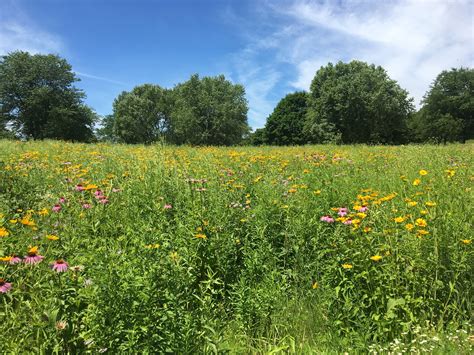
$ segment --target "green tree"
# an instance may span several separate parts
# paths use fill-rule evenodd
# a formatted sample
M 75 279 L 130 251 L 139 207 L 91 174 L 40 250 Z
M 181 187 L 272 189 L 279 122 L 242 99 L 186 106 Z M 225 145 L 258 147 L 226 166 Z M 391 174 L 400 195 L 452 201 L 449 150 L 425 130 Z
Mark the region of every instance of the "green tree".
M 335 66 L 331 63 L 317 71 L 311 85 L 308 103 L 308 111 L 304 130 L 311 142 L 316 143 L 328 141 L 341 141 L 345 143 L 403 143 L 406 136 L 406 121 L 413 108 L 412 99 L 409 99 L 407 91 L 401 89 L 397 82 L 389 78 L 385 70 L 379 66 L 369 65 L 365 62 L 353 61 L 349 63 L 338 62 Z
M 114 142 L 118 140 L 118 139 L 115 134 L 114 128 L 115 120 L 114 115 L 110 114 L 105 116 L 100 120 L 100 127 L 96 129 L 96 133 L 95 131 L 96 136 L 99 141 Z
M 267 141 L 266 132 L 265 128 L 258 128 L 253 132 L 249 135 L 248 142 L 248 144 L 256 146 L 267 144 Z
M 109 129 L 113 125 L 113 133 L 118 139 L 126 143 L 141 143 L 148 144 L 165 137 L 169 132 L 171 108 L 172 108 L 170 95 L 170 91 L 157 85 L 147 84 L 135 87 L 131 92 L 122 92 L 115 100 L 113 104 L 113 120 L 109 116 L 107 124 Z
M 222 75 L 214 77 L 206 77 L 200 78 L 196 73 L 187 81 L 177 85 L 174 89 L 174 106 L 171 116 L 171 133 L 173 142 L 179 144 L 208 145 L 231 145 L 239 143 L 249 131 L 247 120 L 247 113 L 248 109 L 243 86 L 233 84 Z
M 1 57 L 0 62 L 0 121 L 12 128 L 14 132 L 26 138 L 41 139 L 48 138 L 87 141 L 92 138 L 92 127 L 96 117 L 95 113 L 83 104 L 84 93 L 72 85 L 78 80 L 67 61 L 55 55 L 31 55 L 26 52 L 17 51 Z
M 307 102 L 308 94 L 304 92 L 295 92 L 287 95 L 279 102 L 271 115 L 267 119 L 265 127 L 265 132 L 268 144 L 277 145 L 296 145 L 306 143 L 306 139 L 303 132 L 305 119 L 307 114 Z
M 474 138 L 474 70 L 466 68 L 453 69 L 449 71 L 444 71 L 437 76 L 423 100 L 423 106 L 418 115 L 415 116 L 412 125 L 415 135 L 421 140 L 436 140 L 445 143 L 449 141 L 464 141 Z

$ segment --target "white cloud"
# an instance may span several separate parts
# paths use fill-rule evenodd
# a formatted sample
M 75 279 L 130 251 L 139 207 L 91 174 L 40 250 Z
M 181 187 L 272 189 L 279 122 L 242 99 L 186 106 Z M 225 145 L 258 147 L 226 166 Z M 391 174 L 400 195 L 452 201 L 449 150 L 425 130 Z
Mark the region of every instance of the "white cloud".
M 40 53 L 58 53 L 63 50 L 64 46 L 60 37 L 51 33 L 44 31 L 37 27 L 33 20 L 24 13 L 15 0 L 2 0 L 0 4 L 0 56 L 16 50 L 20 50 L 29 52 L 33 54 Z
M 289 42 L 280 50 L 294 52 L 298 44 L 311 42 L 314 48 L 319 48 L 316 53 L 302 52 L 294 57 L 293 63 L 297 68 L 298 74 L 292 85 L 298 89 L 308 89 L 311 81 L 320 65 L 332 61 L 358 59 L 384 67 L 392 78 L 396 80 L 414 96 L 417 105 L 428 88 L 430 84 L 441 71 L 453 67 L 472 66 L 474 57 L 473 18 L 474 3 L 470 1 L 427 1 L 404 0 L 388 3 L 381 2 L 351 1 L 340 6 L 331 1 L 323 2 L 298 1 L 288 6 L 273 7 L 273 10 L 290 18 L 303 27 L 299 38 L 293 43 Z M 334 53 L 328 56 L 327 51 Z
M 75 71 L 75 74 L 81 77 L 102 81 L 114 84 L 121 85 L 127 85 L 127 84 L 120 81 L 118 81 L 104 77 L 94 75 L 81 72 L 77 71 Z

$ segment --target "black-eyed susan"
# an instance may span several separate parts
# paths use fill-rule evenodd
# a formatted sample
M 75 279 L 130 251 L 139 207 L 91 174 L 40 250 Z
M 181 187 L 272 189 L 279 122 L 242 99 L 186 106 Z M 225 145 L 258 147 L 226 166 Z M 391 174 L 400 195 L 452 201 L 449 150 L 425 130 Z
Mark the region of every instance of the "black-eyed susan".
M 381 260 L 382 258 L 382 256 L 378 255 L 373 255 L 375 256 L 371 256 L 370 259 L 371 260 L 377 262 Z

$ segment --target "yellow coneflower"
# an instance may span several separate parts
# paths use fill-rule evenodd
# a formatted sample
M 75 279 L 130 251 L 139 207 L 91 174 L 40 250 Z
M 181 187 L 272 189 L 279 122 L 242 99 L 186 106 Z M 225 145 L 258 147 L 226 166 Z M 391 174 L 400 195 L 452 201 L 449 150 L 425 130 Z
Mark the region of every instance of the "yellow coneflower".
M 342 265 L 341 264 L 342 268 L 347 269 L 352 269 L 353 267 L 353 265 L 351 264 L 345 264 L 347 263 L 343 264 Z
M 382 258 L 383 257 L 379 255 L 375 255 L 369 258 L 372 259 L 370 260 L 377 262 L 381 260 Z
M 422 218 L 418 218 L 417 220 L 416 218 L 415 224 L 416 226 L 421 227 L 425 227 L 427 226 L 427 222 L 423 219 Z

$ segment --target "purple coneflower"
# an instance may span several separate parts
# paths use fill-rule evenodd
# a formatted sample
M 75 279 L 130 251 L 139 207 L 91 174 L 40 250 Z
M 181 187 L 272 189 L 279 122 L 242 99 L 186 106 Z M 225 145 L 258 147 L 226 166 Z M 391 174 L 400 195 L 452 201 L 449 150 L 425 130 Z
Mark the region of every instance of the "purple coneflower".
M 5 293 L 9 292 L 12 286 L 11 287 L 11 283 L 6 282 L 3 278 L 0 278 L 0 293 Z
M 369 209 L 368 208 L 367 206 L 363 206 L 359 208 L 358 211 L 359 212 L 365 212 Z
M 348 209 L 344 207 L 340 208 L 339 207 L 338 215 L 341 217 L 343 217 L 347 215 L 348 211 Z
M 99 201 L 99 203 L 104 204 L 106 204 L 110 201 L 105 197 L 107 196 L 102 196 L 102 197 Z
M 352 220 L 350 219 L 347 220 L 342 223 L 346 225 L 351 225 L 352 224 Z
M 62 272 L 66 272 L 68 269 L 68 263 L 61 259 L 58 259 L 53 263 L 52 268 L 55 271 L 59 273 Z
M 12 255 L 10 260 L 9 261 L 10 264 L 17 264 L 21 262 L 22 261 L 21 258 L 15 255 Z
M 80 184 L 78 184 L 75 186 L 75 190 L 80 192 L 84 191 L 84 187 Z
M 333 218 L 330 216 L 326 216 L 328 215 L 321 217 L 320 220 L 324 222 L 330 223 L 334 223 L 334 218 Z
M 38 254 L 38 247 L 33 247 L 29 249 L 27 256 L 25 256 L 24 261 L 27 264 L 36 264 L 42 261 L 44 257 Z
M 92 206 L 88 203 L 84 203 L 83 205 L 82 203 L 82 208 L 85 209 L 90 209 Z
M 62 197 L 59 198 L 59 203 L 62 204 L 66 203 L 67 202 L 66 198 Z
M 57 204 L 56 204 L 52 207 L 52 211 L 55 212 L 59 212 L 61 209 L 61 205 Z
M 164 209 L 172 209 L 172 205 L 170 204 L 165 204 L 164 207 Z

